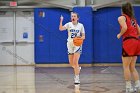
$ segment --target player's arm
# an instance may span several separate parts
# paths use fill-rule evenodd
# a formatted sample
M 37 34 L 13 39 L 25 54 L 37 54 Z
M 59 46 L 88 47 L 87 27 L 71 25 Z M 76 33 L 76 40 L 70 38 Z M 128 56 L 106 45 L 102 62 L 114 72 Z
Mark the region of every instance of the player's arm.
M 60 17 L 60 21 L 59 30 L 61 31 L 66 30 L 66 27 L 62 25 L 63 21 L 63 16 Z
M 138 33 L 139 37 L 140 35 L 140 28 L 138 24 L 137 23 Z
M 125 33 L 127 29 L 126 18 L 124 16 L 120 16 L 118 19 L 118 21 L 121 27 L 122 27 L 120 32 L 117 36 L 118 39 Z
M 82 33 L 82 37 L 80 38 L 85 39 L 85 33 Z
M 83 24 L 82 27 L 82 37 L 80 38 L 85 39 L 85 30 Z

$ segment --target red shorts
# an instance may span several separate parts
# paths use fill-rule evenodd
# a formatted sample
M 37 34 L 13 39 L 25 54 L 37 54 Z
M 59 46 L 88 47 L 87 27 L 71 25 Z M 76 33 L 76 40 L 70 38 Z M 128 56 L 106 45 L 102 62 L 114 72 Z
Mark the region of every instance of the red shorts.
M 122 51 L 122 56 L 124 57 L 135 56 L 139 56 L 140 54 L 140 39 L 138 39 L 134 37 L 128 37 L 123 40 Z

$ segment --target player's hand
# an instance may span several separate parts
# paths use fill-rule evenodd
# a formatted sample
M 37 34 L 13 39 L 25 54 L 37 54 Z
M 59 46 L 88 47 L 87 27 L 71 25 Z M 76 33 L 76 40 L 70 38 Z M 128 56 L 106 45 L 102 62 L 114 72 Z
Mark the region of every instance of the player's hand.
M 121 33 L 117 34 L 117 38 L 120 39 L 121 38 L 121 34 L 119 34 Z
M 60 21 L 62 22 L 64 18 L 63 17 L 61 14 Z

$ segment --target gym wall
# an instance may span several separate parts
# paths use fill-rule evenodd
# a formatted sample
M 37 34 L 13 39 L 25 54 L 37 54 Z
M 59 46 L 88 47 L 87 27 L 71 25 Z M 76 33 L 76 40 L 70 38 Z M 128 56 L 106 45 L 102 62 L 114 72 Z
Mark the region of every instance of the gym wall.
M 35 62 L 38 64 L 44 64 L 62 63 L 68 63 L 67 55 L 66 42 L 67 37 L 67 33 L 66 31 L 62 32 L 59 31 L 59 23 L 60 15 L 62 14 L 64 17 L 64 23 L 70 21 L 70 12 L 67 10 L 61 9 L 57 9 L 46 8 L 42 9 L 35 9 Z M 44 12 L 44 17 L 39 16 L 39 11 Z M 40 37 L 41 35 L 41 39 Z
M 120 63 L 121 61 L 121 51 L 122 53 L 121 46 L 121 40 L 118 40 L 117 37 L 116 37 L 120 30 L 120 27 L 118 23 L 118 16 L 122 15 L 121 14 L 121 8 L 117 7 L 111 7 L 107 8 L 99 9 L 98 11 L 94 11 L 93 14 L 93 31 L 94 49 L 92 50 L 94 50 L 93 54 L 94 52 L 93 62 L 96 63 Z M 140 7 L 134 7 L 135 13 L 136 18 L 139 24 L 140 24 L 140 16 L 138 11 L 140 11 Z M 140 62 L 140 59 L 137 61 Z
M 83 52 L 80 59 L 80 63 L 88 64 L 95 63 L 120 63 L 121 61 L 121 41 L 116 38 L 117 33 L 119 33 L 120 29 L 118 22 L 118 16 L 122 15 L 121 14 L 121 11 L 119 7 L 112 7 L 100 9 L 96 11 L 93 12 L 91 7 L 76 7 L 72 10 L 80 14 L 80 22 L 84 24 L 85 29 L 86 33 L 86 38 L 83 45 Z M 35 60 L 36 64 L 55 64 L 68 63 L 67 50 L 66 44 L 67 40 L 67 31 L 59 31 L 59 26 L 60 16 L 63 15 L 64 19 L 63 24 L 64 24 L 70 21 L 70 11 L 66 9 L 50 8 L 38 8 L 34 10 L 35 14 Z M 138 11 L 140 11 L 140 7 L 135 7 L 135 13 L 139 13 Z M 139 24 L 140 22 L 140 15 L 136 14 L 136 17 L 138 21 Z M 40 16 L 40 12 L 43 12 L 43 16 Z M 139 61 L 140 63 L 140 58 Z

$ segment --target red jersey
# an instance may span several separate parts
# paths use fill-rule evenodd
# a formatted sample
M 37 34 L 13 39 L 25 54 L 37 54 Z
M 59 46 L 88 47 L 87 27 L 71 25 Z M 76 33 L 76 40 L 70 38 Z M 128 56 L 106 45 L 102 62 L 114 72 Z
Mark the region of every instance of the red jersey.
M 140 55 L 140 39 L 137 37 L 139 37 L 138 34 L 137 22 L 136 21 L 134 18 L 130 18 L 130 17 L 124 14 L 121 16 L 125 16 L 126 20 L 127 30 L 123 35 L 122 37 L 123 37 L 122 49 L 122 53 L 123 57 L 136 56 Z
M 133 18 L 131 18 L 125 14 L 121 15 L 124 16 L 125 16 L 126 20 L 127 27 L 127 31 L 124 33 L 122 37 L 123 37 L 123 39 L 127 37 L 133 37 L 138 38 L 138 34 L 137 23 L 135 19 Z

